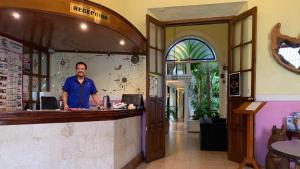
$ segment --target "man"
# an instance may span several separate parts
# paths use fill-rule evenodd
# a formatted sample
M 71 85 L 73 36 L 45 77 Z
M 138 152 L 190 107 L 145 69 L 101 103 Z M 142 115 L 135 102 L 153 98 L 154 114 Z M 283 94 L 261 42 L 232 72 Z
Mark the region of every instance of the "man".
M 99 98 L 96 93 L 97 93 L 97 90 L 93 81 L 85 76 L 87 69 L 87 65 L 83 62 L 80 62 L 76 63 L 76 75 L 74 76 L 68 77 L 62 89 L 63 89 L 63 95 L 64 109 L 66 110 L 74 108 L 82 108 L 89 109 L 89 98 L 91 94 L 93 101 L 97 104 L 98 108 L 100 106 L 100 102 Z

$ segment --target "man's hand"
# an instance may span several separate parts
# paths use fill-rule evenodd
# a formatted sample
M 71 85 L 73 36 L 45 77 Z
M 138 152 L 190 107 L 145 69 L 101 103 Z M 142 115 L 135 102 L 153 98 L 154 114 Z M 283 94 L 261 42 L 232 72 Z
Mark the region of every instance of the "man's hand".
M 64 104 L 64 110 L 69 110 L 69 106 L 66 104 Z
M 98 110 L 104 109 L 103 108 L 103 106 L 99 105 L 96 106 Z

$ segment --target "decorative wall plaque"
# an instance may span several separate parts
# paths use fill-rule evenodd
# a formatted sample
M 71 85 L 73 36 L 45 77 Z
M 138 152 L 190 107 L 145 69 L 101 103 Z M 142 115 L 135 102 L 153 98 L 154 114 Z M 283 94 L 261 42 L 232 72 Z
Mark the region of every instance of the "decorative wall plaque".
M 281 34 L 280 31 L 281 24 L 277 23 L 274 27 L 272 31 L 271 38 L 272 42 L 271 46 L 272 50 L 272 54 L 276 61 L 281 65 L 290 71 L 300 74 L 300 37 L 296 38 Z

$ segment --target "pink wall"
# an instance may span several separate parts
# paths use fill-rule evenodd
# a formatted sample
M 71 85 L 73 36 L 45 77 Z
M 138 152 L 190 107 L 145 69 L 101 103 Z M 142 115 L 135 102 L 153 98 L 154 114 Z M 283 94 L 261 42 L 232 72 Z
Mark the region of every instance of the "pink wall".
M 277 128 L 281 127 L 282 124 L 286 125 L 286 116 L 291 114 L 293 112 L 300 112 L 300 101 L 270 101 L 256 114 L 255 118 L 256 122 L 255 129 L 255 156 L 257 161 L 261 166 L 265 166 L 265 159 L 267 152 L 267 143 L 269 138 L 271 134 L 271 129 L 273 125 L 277 125 Z

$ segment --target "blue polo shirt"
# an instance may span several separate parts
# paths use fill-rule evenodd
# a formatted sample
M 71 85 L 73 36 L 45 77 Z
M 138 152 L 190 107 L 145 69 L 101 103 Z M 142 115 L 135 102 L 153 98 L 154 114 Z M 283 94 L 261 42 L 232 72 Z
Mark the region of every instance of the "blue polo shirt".
M 93 80 L 90 79 L 85 77 L 83 82 L 81 85 L 77 79 L 77 76 L 70 76 L 72 77 L 68 77 L 62 89 L 66 92 L 68 93 L 68 97 L 67 102 L 69 107 L 72 108 L 84 108 L 89 109 L 89 98 L 91 94 L 93 94 L 97 93 L 97 90 L 93 81 Z

